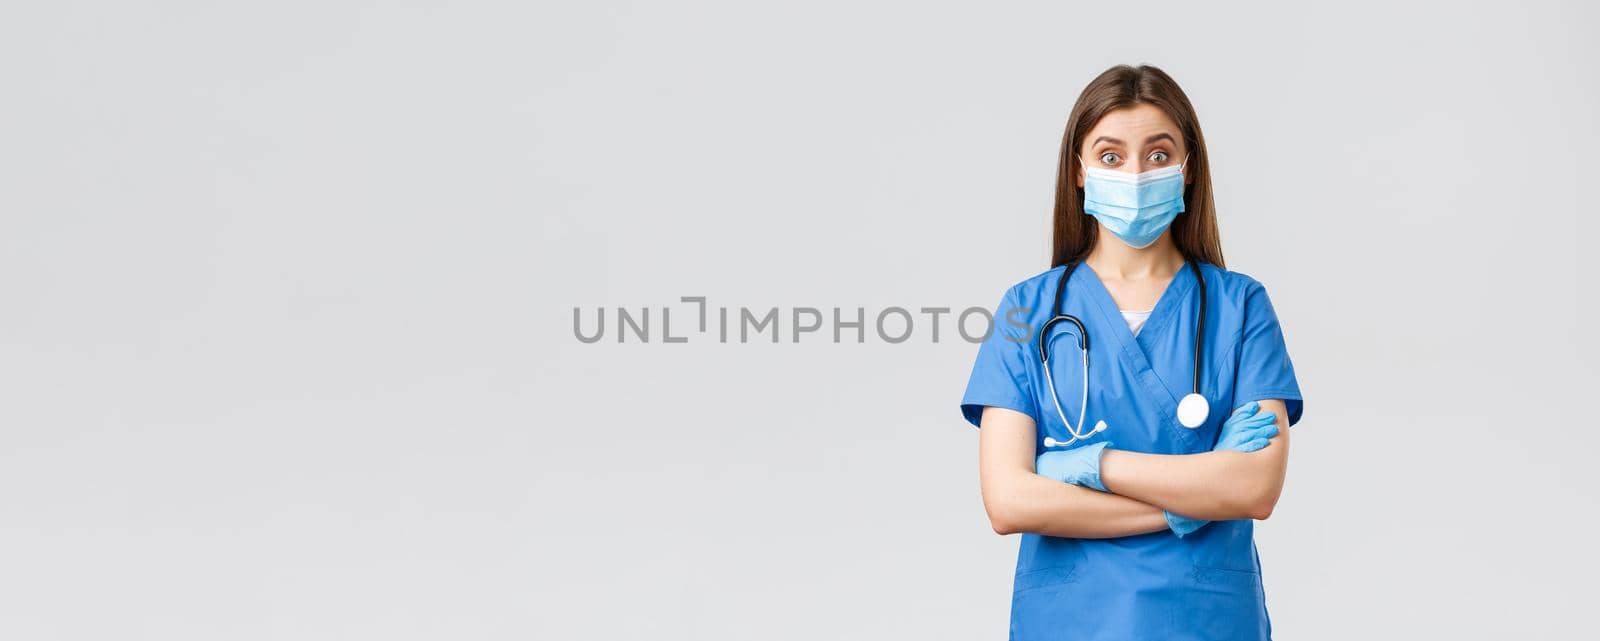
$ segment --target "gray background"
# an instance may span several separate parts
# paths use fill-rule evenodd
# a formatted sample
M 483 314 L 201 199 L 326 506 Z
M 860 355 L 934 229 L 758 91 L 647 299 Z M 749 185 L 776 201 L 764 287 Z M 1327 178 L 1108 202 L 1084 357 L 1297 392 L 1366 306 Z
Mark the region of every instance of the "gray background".
M 1273 622 L 1280 638 L 1577 638 L 1592 625 L 1596 475 L 1593 241 L 1600 86 L 1592 3 L 1288 5 L 1139 2 L 1127 6 L 817 2 L 786 6 L 720 3 L 213 3 L 60 3 L 8 4 L 0 20 L 0 586 L 0 637 L 22 639 L 995 639 L 1004 636 L 1017 539 L 993 534 L 978 499 L 975 432 L 956 410 L 977 347 L 959 340 L 849 343 L 581 343 L 572 336 L 572 308 L 681 306 L 678 296 L 707 296 L 714 307 L 993 306 L 1006 286 L 1046 268 L 1048 215 L 1061 127 L 1082 85 L 1111 64 L 1149 62 L 1173 74 L 1197 106 L 1210 147 L 1228 267 L 1258 277 L 1273 294 L 1307 402 L 1281 504 L 1257 530 Z

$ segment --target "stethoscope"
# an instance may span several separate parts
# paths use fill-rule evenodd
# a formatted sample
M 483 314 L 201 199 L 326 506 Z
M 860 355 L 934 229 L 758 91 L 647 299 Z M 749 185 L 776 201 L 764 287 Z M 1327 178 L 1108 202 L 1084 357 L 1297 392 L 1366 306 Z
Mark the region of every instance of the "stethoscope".
M 1039 332 L 1038 347 L 1048 388 L 1057 412 L 1072 438 L 1063 442 L 1047 436 L 1044 440 L 1045 447 L 1067 446 L 1078 440 L 1084 440 L 1108 428 L 1102 419 L 1088 432 L 1081 431 L 1087 408 L 1089 342 L 1088 333 L 1083 323 L 1074 316 L 1064 313 L 1062 306 L 1067 283 L 1078 263 L 1069 263 L 1058 284 L 1053 311 L 1056 315 L 1043 324 Z M 1067 419 L 1059 403 L 1049 364 L 1049 332 L 1057 322 L 1068 322 L 1076 327 L 1078 343 L 1083 355 L 1083 393 L 1078 424 L 1075 428 Z M 1205 280 L 1196 262 L 1192 260 L 1188 262 L 1199 284 L 1200 312 L 1194 342 L 1193 383 L 1192 392 L 1181 399 L 1177 409 L 1177 418 L 1184 427 L 1194 429 L 1204 423 L 1209 414 L 1209 403 L 1199 392 L 1202 339 L 1206 314 Z

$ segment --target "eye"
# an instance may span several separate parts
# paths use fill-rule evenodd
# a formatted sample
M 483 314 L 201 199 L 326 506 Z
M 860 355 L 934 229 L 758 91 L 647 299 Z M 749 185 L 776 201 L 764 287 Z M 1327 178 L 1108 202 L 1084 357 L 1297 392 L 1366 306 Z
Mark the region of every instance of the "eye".
M 1120 162 L 1120 158 L 1115 152 L 1105 152 L 1100 157 L 1101 162 L 1106 165 L 1114 165 Z
M 1157 151 L 1151 154 L 1150 159 L 1152 162 L 1159 163 L 1165 163 L 1168 159 L 1167 153 L 1163 151 Z

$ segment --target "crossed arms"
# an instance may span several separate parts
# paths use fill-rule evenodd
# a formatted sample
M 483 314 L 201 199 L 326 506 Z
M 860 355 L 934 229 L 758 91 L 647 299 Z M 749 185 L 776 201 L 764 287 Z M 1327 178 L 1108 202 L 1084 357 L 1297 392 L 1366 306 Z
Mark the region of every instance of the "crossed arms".
M 1075 538 L 1109 538 L 1160 531 L 1168 528 L 1163 510 L 1205 520 L 1268 519 L 1279 497 L 1286 474 L 1289 432 L 1285 402 L 1279 399 L 1261 399 L 1260 411 L 1275 414 L 1279 432 L 1264 449 L 1253 452 L 1219 451 L 1182 455 L 1145 454 L 1107 448 L 1101 460 L 1100 477 L 1109 493 L 1069 484 L 1035 474 L 1036 425 L 1027 414 L 999 407 L 985 407 L 980 422 L 979 468 L 982 500 L 994 530 L 999 534 L 1032 533 Z

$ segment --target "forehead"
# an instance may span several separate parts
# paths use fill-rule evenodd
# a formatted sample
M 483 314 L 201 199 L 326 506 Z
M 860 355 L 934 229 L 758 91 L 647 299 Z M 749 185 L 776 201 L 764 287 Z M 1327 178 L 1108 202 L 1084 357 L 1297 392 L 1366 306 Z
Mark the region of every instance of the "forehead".
M 1092 145 L 1101 135 L 1115 138 L 1135 147 L 1141 146 L 1144 140 L 1153 135 L 1167 133 L 1176 141 L 1182 140 L 1177 124 L 1160 109 L 1153 105 L 1142 103 L 1108 112 L 1091 128 L 1084 140 L 1085 145 Z

